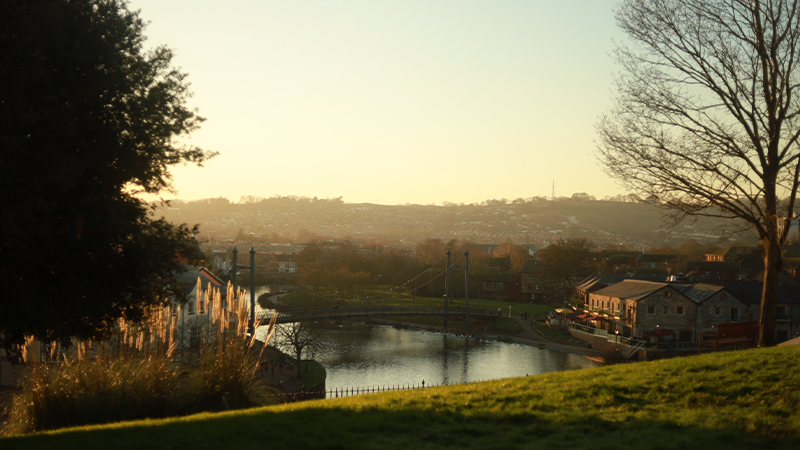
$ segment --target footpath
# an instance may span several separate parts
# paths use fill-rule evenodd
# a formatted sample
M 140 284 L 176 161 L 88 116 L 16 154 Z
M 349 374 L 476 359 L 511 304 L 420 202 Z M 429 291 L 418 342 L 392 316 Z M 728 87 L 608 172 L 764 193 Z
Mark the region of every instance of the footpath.
M 572 353 L 590 357 L 598 357 L 602 354 L 597 350 L 577 345 L 573 345 L 554 341 L 544 336 L 533 328 L 530 320 L 524 320 L 517 317 L 512 318 L 518 323 L 525 332 L 525 336 L 515 336 L 510 338 L 515 342 L 523 344 L 536 346 L 540 348 L 557 351 Z

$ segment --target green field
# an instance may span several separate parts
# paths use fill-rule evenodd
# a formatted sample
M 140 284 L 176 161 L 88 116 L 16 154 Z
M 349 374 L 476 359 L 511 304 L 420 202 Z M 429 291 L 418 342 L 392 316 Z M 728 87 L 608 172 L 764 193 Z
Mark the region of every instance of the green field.
M 782 347 L 718 353 L 642 363 L 628 364 L 463 385 L 368 395 L 345 399 L 313 401 L 217 414 L 205 414 L 173 419 L 134 422 L 66 430 L 0 440 L 1 449 L 172 449 L 176 448 L 289 449 L 421 449 L 449 447 L 455 449 L 706 449 L 800 449 L 800 347 Z
M 298 291 L 281 296 L 281 302 L 285 303 L 288 308 L 308 308 L 328 306 L 336 302 L 307 295 Z M 373 300 L 371 304 L 376 305 L 399 305 L 410 306 L 414 305 L 425 306 L 431 306 L 444 305 L 444 299 L 440 298 L 404 295 L 400 297 L 388 298 L 384 300 Z M 512 303 L 511 310 L 511 315 L 518 318 L 521 312 L 526 312 L 531 316 L 535 315 L 541 316 L 548 311 L 554 311 L 557 307 L 550 305 L 523 303 Z M 471 309 L 481 309 L 486 308 L 487 311 L 495 311 L 500 307 L 503 317 L 508 317 L 509 311 L 509 302 L 471 298 L 469 302 Z M 451 298 L 449 304 L 458 307 L 466 307 L 466 300 L 462 298 Z M 366 296 L 386 291 L 382 289 L 376 288 L 365 293 Z M 357 301 L 352 301 L 353 306 L 365 304 Z M 343 300 L 339 306 L 347 306 L 347 300 Z

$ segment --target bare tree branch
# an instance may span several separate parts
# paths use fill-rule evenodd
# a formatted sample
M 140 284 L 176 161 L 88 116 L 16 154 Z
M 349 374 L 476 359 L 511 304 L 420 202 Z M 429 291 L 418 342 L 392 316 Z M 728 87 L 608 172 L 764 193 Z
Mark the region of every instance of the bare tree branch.
M 800 173 L 800 107 L 794 93 L 800 82 L 797 54 L 800 49 L 800 29 L 798 0 L 623 0 L 616 13 L 618 26 L 630 37 L 630 46 L 619 45 L 614 55 L 622 70 L 617 79 L 615 106 L 598 122 L 599 146 L 597 155 L 609 175 L 623 181 L 626 187 L 644 197 L 656 197 L 661 205 L 677 212 L 675 216 L 706 215 L 744 220 L 757 233 L 765 248 L 765 268 L 760 345 L 774 345 L 778 273 L 782 265 L 781 248 L 787 237 L 794 211 Z

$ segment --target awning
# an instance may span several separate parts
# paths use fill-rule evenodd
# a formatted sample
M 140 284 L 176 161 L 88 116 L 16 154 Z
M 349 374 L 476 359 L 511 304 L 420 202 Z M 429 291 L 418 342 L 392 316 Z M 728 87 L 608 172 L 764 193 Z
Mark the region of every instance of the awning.
M 670 329 L 656 329 L 654 334 L 657 336 L 674 336 L 675 334 L 674 330 Z
M 560 314 L 570 313 L 575 312 L 571 309 L 569 308 L 558 308 L 560 309 L 556 309 L 555 311 Z
M 576 317 L 576 318 L 584 320 L 603 320 L 607 321 L 608 320 L 606 317 L 594 315 L 592 314 L 583 314 Z

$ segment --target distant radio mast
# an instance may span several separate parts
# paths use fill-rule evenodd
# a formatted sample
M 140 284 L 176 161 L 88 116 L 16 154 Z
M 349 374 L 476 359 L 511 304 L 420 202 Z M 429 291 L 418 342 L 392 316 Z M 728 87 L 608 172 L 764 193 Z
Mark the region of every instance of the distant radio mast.
M 554 178 L 553 180 L 551 196 L 551 201 L 554 201 L 555 199 L 555 187 Z

